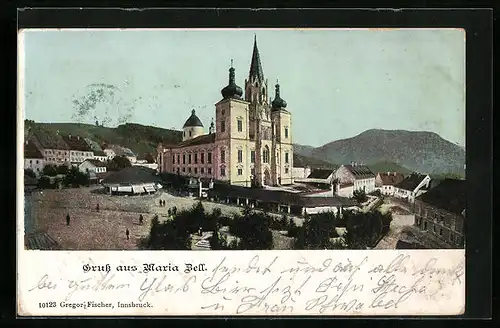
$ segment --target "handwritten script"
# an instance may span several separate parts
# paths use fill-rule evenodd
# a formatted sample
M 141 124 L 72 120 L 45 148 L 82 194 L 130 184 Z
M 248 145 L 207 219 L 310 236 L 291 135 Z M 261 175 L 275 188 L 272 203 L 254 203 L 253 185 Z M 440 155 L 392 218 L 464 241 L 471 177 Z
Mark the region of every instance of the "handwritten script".
M 337 251 L 305 252 L 212 252 L 168 253 L 168 269 L 177 266 L 184 268 L 187 256 L 201 263 L 190 267 L 200 270 L 161 270 L 167 266 L 158 266 L 159 270 L 139 270 L 142 266 L 139 261 L 123 258 L 120 263 L 129 262 L 128 266 L 139 268 L 133 271 L 113 270 L 121 265 L 114 256 L 90 260 L 106 269 L 101 271 L 78 272 L 67 265 L 62 268 L 40 266 L 40 271 L 20 276 L 20 297 L 24 303 L 23 307 L 32 313 L 78 315 L 139 313 L 154 315 L 346 315 L 438 314 L 436 309 L 449 314 L 456 314 L 464 308 L 465 257 L 462 251 L 425 251 L 343 252 Z M 37 308 L 36 304 L 52 301 L 59 305 L 49 310 Z M 114 308 L 85 305 L 90 301 L 94 304 L 110 304 Z M 74 262 L 76 267 L 81 267 L 83 261 L 65 259 L 66 263 Z M 155 254 L 154 262 L 162 261 L 160 254 Z M 72 307 L 66 304 L 84 304 Z

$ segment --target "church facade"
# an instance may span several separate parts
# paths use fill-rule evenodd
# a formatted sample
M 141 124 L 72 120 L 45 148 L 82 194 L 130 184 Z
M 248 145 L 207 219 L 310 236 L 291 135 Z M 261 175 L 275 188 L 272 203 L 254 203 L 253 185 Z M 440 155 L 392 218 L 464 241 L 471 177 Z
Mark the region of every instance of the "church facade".
M 204 126 L 193 110 L 183 127 L 183 141 L 173 145 L 157 145 L 159 171 L 179 174 L 184 176 L 206 178 L 246 187 L 274 186 L 292 184 L 293 152 L 291 128 L 292 121 L 290 112 L 286 109 L 287 103 L 280 97 L 280 85 L 276 83 L 274 99 L 269 98 L 268 81 L 264 75 L 255 38 L 251 63 L 248 77 L 245 81 L 244 90 L 236 84 L 235 69 L 230 65 L 228 85 L 221 90 L 222 99 L 215 104 L 215 122 L 211 122 L 208 133 L 204 133 Z

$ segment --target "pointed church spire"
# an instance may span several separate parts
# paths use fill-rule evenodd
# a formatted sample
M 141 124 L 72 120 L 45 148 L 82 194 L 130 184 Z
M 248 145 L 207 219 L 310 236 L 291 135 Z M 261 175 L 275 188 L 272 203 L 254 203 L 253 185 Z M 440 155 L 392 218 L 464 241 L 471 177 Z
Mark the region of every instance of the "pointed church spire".
M 264 76 L 262 67 L 260 59 L 260 56 L 257 45 L 256 35 L 254 35 L 254 44 L 252 57 L 250 69 L 249 74 L 249 78 L 250 82 L 253 78 L 255 78 L 260 81 L 264 81 Z

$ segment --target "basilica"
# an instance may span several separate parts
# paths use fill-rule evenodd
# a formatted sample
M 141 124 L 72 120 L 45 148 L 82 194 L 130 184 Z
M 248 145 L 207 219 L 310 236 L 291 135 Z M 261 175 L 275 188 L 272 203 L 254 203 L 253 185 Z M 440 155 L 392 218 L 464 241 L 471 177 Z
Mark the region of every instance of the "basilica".
M 205 178 L 226 182 L 232 185 L 250 187 L 275 186 L 292 184 L 293 153 L 291 129 L 291 113 L 286 109 L 287 103 L 280 97 L 280 84 L 275 84 L 274 99 L 269 98 L 268 81 L 264 75 L 256 40 L 255 38 L 249 74 L 244 85 L 244 90 L 236 84 L 235 71 L 232 62 L 229 71 L 229 82 L 221 91 L 222 99 L 215 104 L 215 122 L 211 122 L 207 134 L 204 130 L 204 126 L 193 109 L 183 128 L 183 141 L 177 144 L 158 144 L 158 171 L 179 174 L 183 176 Z

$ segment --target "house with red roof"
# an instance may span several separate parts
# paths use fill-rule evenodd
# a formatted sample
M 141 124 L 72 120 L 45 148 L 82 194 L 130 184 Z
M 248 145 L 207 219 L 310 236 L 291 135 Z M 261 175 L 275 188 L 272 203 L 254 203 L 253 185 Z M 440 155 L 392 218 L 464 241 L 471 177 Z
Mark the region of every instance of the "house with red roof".
M 404 180 L 404 174 L 397 172 L 378 172 L 375 179 L 375 185 L 376 189 L 380 191 L 383 195 L 393 196 L 395 192 L 394 186 Z

